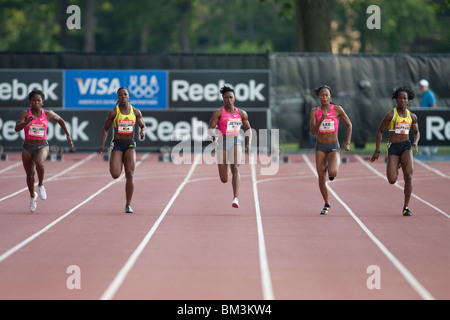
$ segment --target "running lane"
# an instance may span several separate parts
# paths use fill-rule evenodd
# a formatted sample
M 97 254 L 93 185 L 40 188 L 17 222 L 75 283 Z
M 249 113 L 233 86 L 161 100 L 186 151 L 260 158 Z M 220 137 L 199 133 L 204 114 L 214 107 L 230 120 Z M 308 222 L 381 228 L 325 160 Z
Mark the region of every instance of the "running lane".
M 1 248 L 6 251 L 20 240 L 24 240 L 45 225 L 66 214 L 64 218 L 15 252 L 0 262 L 0 299 L 98 299 L 118 272 L 120 268 L 157 218 L 184 177 L 189 167 L 179 166 L 168 171 L 166 165 L 158 162 L 156 156 L 150 156 L 138 164 L 135 173 L 135 191 L 133 199 L 134 214 L 128 215 L 124 213 L 125 197 L 125 179 L 113 180 L 109 175 L 107 162 L 99 155 L 73 172 L 49 183 L 47 188 L 49 197 L 45 202 L 45 213 L 43 200 L 35 213 L 21 211 L 15 215 L 9 214 L 11 232 L 7 232 L 5 237 L 7 244 Z M 70 276 L 79 276 L 80 290 L 70 289 L 71 283 L 77 282 Z M 15 227 L 25 224 L 28 228 L 22 226 L 21 236 L 15 235 Z M 73 273 L 73 267 L 78 268 L 78 274 Z M 145 157 L 138 153 L 138 161 Z M 14 234 L 14 241 L 10 241 L 10 234 Z M 38 219 L 45 220 L 38 224 Z M 16 218 L 21 214 L 21 219 Z
M 259 265 L 257 231 L 249 163 L 241 165 L 240 209 L 232 208 L 231 203 L 233 198 L 231 180 L 225 184 L 220 182 L 216 165 L 210 165 L 201 161 L 194 170 L 192 175 L 143 251 L 113 298 L 122 299 L 186 299 L 190 300 L 231 299 L 262 299 L 261 279 Z
M 332 207 L 328 216 L 320 216 L 319 213 L 323 205 L 323 201 L 319 191 L 317 179 L 314 173 L 300 156 L 292 156 L 289 164 L 281 164 L 277 176 L 258 176 L 258 186 L 261 202 L 261 212 L 266 238 L 267 252 L 275 299 L 415 299 L 419 297 L 400 276 L 398 272 L 350 216 L 344 207 L 330 195 Z M 383 281 L 383 290 L 370 290 L 367 285 L 369 275 L 368 268 L 376 263 L 383 271 L 383 278 L 390 281 Z M 344 178 L 345 174 L 342 169 L 336 181 Z M 314 161 L 314 156 L 308 156 L 309 161 Z
M 382 160 L 372 163 L 360 156 L 351 156 L 350 162 L 341 166 L 340 178 L 330 184 L 343 202 L 347 204 L 360 220 L 402 265 L 396 267 L 402 278 L 407 281 L 411 289 L 418 294 L 420 298 L 448 299 L 450 295 L 450 280 L 440 276 L 447 268 L 450 261 L 450 252 L 447 245 L 450 232 L 449 218 L 432 208 L 429 204 L 445 210 L 448 206 L 448 200 L 442 200 L 442 192 L 448 184 L 448 180 L 433 174 L 421 166 L 416 165 L 413 177 L 413 195 L 409 206 L 414 214 L 412 217 L 403 217 L 401 213 L 403 204 L 403 176 L 400 171 L 398 186 L 389 184 L 385 177 L 386 164 Z M 386 276 L 386 269 L 381 258 L 373 257 L 372 264 L 380 267 L 382 288 L 378 291 L 382 296 L 388 292 L 388 288 L 396 283 L 396 279 Z M 405 299 L 408 295 L 408 289 L 398 299 Z

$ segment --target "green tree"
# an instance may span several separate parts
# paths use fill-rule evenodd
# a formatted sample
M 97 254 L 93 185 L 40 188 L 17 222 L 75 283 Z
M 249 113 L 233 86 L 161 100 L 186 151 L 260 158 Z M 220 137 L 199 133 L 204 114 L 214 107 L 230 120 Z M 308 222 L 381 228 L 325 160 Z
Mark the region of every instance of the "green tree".
M 315 52 L 330 52 L 332 47 L 333 52 L 448 52 L 450 48 L 450 29 L 448 23 L 450 16 L 450 0 L 425 1 L 421 0 L 390 1 L 384 0 L 153 0 L 149 1 L 103 0 L 0 0 L 0 51 L 100 51 L 123 52 L 183 52 L 250 53 L 271 51 L 280 52 L 304 51 Z M 69 16 L 66 12 L 67 7 L 72 4 L 81 7 L 81 29 L 67 30 L 66 21 Z M 368 5 L 378 5 L 381 10 L 381 29 L 368 29 L 366 23 L 369 16 L 366 12 Z
M 31 50 L 42 51 L 55 51 L 63 49 L 58 40 L 58 36 L 60 32 L 60 26 L 55 18 L 56 1 L 44 1 L 20 0 L 16 1 L 0 0 L 0 50 L 5 51 L 7 50 L 12 51 Z

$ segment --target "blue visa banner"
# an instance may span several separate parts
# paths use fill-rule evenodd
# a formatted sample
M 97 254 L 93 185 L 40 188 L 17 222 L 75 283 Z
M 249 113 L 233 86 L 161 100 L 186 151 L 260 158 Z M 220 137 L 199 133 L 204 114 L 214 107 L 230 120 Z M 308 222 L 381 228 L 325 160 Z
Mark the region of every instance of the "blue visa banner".
M 128 88 L 130 95 L 130 104 L 139 109 L 166 109 L 168 106 L 168 101 L 167 84 L 168 80 L 167 71 L 140 70 L 66 70 L 64 76 L 65 107 L 68 108 L 108 109 L 112 109 L 117 103 L 117 91 L 120 87 L 124 87 Z

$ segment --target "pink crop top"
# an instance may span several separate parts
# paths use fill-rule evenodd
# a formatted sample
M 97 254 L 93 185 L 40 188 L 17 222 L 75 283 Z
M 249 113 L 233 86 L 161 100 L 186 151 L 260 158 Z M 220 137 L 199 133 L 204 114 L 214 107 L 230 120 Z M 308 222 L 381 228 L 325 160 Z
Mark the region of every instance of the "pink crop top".
M 32 120 L 31 122 L 24 127 L 25 139 L 40 140 L 46 140 L 47 138 L 47 134 L 48 120 L 44 111 L 45 110 L 41 108 L 41 116 Z M 32 115 L 31 107 L 28 111 L 28 117 L 29 117 L 33 116 Z
M 239 134 L 241 126 L 242 126 L 242 118 L 237 107 L 234 107 L 236 113 L 232 114 L 228 114 L 226 111 L 224 106 L 222 106 L 222 114 L 218 122 L 217 126 L 219 131 L 224 135 L 235 135 Z
M 319 128 L 319 133 L 333 133 L 338 132 L 339 122 L 339 121 L 335 113 L 335 105 L 331 104 L 330 109 L 327 115 L 327 116 L 321 124 Z M 316 120 L 319 121 L 322 116 L 322 114 L 321 107 L 318 107 L 317 110 L 316 116 Z

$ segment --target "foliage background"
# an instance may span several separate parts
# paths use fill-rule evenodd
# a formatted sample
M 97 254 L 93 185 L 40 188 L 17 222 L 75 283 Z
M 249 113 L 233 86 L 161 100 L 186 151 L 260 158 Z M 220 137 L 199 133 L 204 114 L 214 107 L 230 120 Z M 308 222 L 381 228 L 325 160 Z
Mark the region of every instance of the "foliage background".
M 144 1 L 104 0 L 0 0 L 0 51 L 46 51 L 119 52 L 224 53 L 248 53 L 314 51 L 310 46 L 299 50 L 299 36 L 309 31 L 314 42 L 331 42 L 330 51 L 336 53 L 424 52 L 450 52 L 450 0 L 429 1 L 425 0 L 384 1 L 378 0 L 186 0 L 158 0 Z M 369 15 L 366 11 L 369 5 L 378 5 L 381 9 L 381 30 L 369 30 L 365 24 Z M 66 23 L 71 14 L 66 12 L 68 5 L 78 5 L 81 10 L 81 29 L 68 30 Z M 330 39 L 321 32 L 319 26 L 322 22 L 330 31 Z M 326 7 L 330 13 L 317 17 Z M 299 11 L 303 10 L 303 22 L 302 26 Z

